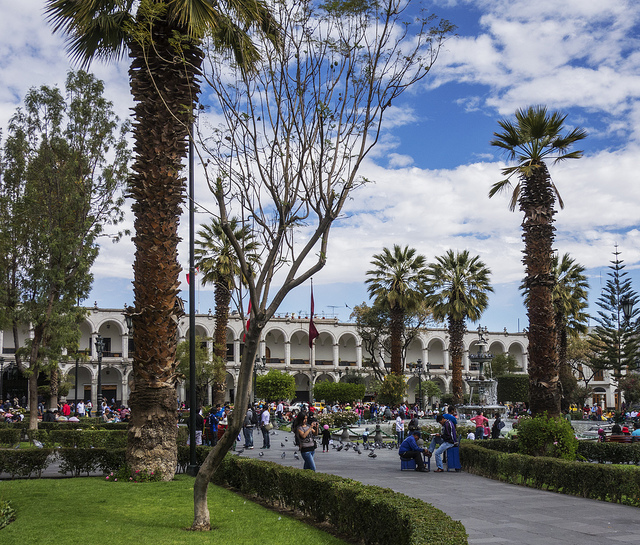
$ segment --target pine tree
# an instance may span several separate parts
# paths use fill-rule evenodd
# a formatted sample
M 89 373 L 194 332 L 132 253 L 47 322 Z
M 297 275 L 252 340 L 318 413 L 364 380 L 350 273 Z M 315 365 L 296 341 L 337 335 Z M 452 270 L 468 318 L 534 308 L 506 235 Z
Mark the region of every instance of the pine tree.
M 634 305 L 638 300 L 637 294 L 632 288 L 628 273 L 624 271 L 624 262 L 620 258 L 620 252 L 616 244 L 613 261 L 609 267 L 608 280 L 597 302 L 600 309 L 594 319 L 598 323 L 589 336 L 589 344 L 593 354 L 591 358 L 591 367 L 595 370 L 609 371 L 613 380 L 617 383 L 624 375 L 628 369 L 634 369 L 636 365 L 636 356 L 638 347 L 636 317 L 640 310 L 634 309 L 629 319 L 625 318 L 623 311 L 622 302 L 626 299 Z

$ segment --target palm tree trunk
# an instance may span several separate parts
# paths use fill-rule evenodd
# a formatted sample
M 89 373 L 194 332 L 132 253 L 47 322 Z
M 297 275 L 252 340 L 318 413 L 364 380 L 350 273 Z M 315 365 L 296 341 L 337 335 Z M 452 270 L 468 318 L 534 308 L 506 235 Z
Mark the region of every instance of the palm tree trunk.
M 452 382 L 453 404 L 456 406 L 463 404 L 463 388 L 462 369 L 463 341 L 465 330 L 465 325 L 463 320 L 454 320 L 449 316 L 449 333 L 450 337 L 449 354 L 451 359 L 452 375 Z
M 160 471 L 164 479 L 172 479 L 177 466 L 177 439 L 176 354 L 178 320 L 182 314 L 177 305 L 180 267 L 177 258 L 178 222 L 184 197 L 185 179 L 180 175 L 187 150 L 187 139 L 199 87 L 195 79 L 202 61 L 202 52 L 198 47 L 183 40 L 179 52 L 174 48 L 180 29 L 160 18 L 146 24 L 151 28 L 149 40 L 143 43 L 132 41 L 129 45 L 132 62 L 129 71 L 135 106 L 134 136 L 136 157 L 129 186 L 130 196 L 135 200 L 132 208 L 135 215 L 135 246 L 134 277 L 135 313 L 133 317 L 135 350 L 133 365 L 134 382 L 129 400 L 133 415 L 128 429 L 127 462 L 133 470 Z M 146 21 L 140 21 L 140 27 L 144 28 Z
M 552 295 L 555 279 L 552 270 L 552 258 L 554 235 L 553 217 L 555 213 L 553 208 L 554 196 L 546 166 L 542 163 L 534 164 L 532 176 L 523 177 L 523 189 L 519 208 L 524 212 L 523 229 L 523 238 L 525 245 L 524 260 L 526 275 L 525 282 L 530 294 L 528 313 L 529 323 L 529 347 L 530 407 L 533 415 L 541 414 L 545 412 L 550 416 L 558 416 L 560 412 L 561 389 L 560 387 L 555 324 L 555 315 Z
M 390 325 L 391 347 L 391 372 L 398 375 L 402 374 L 402 335 L 404 328 L 404 313 L 402 307 L 396 305 L 390 309 Z
M 213 405 L 224 403 L 226 387 L 225 385 L 227 348 L 226 344 L 227 340 L 227 329 L 229 317 L 229 307 L 231 299 L 231 292 L 229 289 L 229 283 L 232 279 L 225 280 L 216 282 L 215 293 L 215 301 L 216 303 L 215 316 L 216 321 L 214 339 L 214 348 L 216 372 L 214 375 L 213 388 Z

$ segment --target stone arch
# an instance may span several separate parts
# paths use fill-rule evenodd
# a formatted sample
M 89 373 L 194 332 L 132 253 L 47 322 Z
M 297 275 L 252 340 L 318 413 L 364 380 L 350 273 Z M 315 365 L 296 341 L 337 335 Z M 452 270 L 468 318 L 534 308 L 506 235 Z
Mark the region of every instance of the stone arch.
M 269 328 L 263 335 L 265 346 L 265 355 L 268 363 L 284 363 L 286 355 L 285 342 L 286 344 L 286 336 L 284 331 L 279 328 Z
M 334 362 L 333 354 L 335 341 L 333 335 L 326 332 L 321 332 L 314 342 L 315 350 L 315 364 L 319 366 L 333 366 Z
M 430 364 L 430 369 L 444 369 L 445 365 L 445 343 L 443 339 L 439 338 L 434 338 L 429 341 L 427 348 L 428 348 L 428 360 Z

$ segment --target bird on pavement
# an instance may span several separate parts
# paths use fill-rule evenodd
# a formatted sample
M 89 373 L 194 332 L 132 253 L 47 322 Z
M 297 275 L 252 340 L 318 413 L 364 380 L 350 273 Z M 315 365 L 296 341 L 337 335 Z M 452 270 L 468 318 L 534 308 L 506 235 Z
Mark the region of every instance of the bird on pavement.
M 281 455 L 281 457 L 283 460 L 286 456 L 286 452 L 283 451 Z
M 297 461 L 298 460 L 300 459 L 298 453 L 296 452 L 294 452 L 294 457 Z
M 284 448 L 285 446 L 285 445 L 282 441 L 281 443 L 281 447 Z
M 244 452 L 244 448 L 241 449 L 236 452 L 237 456 L 238 455 L 242 454 Z
M 374 451 L 371 451 L 368 456 L 368 457 L 372 458 L 376 458 L 377 456 Z
M 264 456 L 264 452 L 260 451 L 262 452 L 259 452 L 259 456 L 261 457 Z

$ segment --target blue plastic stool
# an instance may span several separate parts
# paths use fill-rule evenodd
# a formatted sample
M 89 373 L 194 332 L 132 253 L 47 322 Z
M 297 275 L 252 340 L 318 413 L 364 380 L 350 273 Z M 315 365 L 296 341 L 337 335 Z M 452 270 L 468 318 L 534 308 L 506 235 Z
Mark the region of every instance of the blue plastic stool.
M 416 463 L 414 459 L 410 459 L 406 460 L 400 457 L 401 461 L 401 471 L 406 470 L 416 470 Z M 430 458 L 423 455 L 424 460 L 426 468 L 430 470 Z
M 447 472 L 451 470 L 460 471 L 461 467 L 459 452 L 459 448 L 457 445 L 446 450 L 447 458 Z

